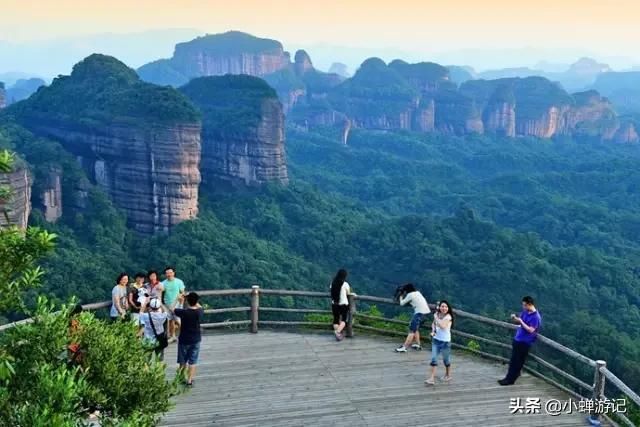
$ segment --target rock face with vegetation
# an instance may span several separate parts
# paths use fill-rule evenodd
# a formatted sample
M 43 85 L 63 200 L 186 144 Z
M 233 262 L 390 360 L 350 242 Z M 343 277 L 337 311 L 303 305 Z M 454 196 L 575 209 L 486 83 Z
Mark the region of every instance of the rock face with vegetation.
M 8 190 L 9 194 L 0 194 L 0 228 L 9 225 L 13 225 L 23 229 L 27 227 L 29 217 L 31 210 L 31 190 L 32 180 L 27 165 L 21 161 L 15 161 L 12 168 L 8 173 L 0 173 L 0 189 L 4 190 Z
M 188 99 L 175 90 L 142 82 L 134 72 L 112 57 L 100 55 L 92 55 L 76 65 L 71 75 L 56 78 L 51 85 L 40 90 L 29 99 L 12 107 L 12 111 L 21 124 L 36 134 L 58 140 L 77 157 L 92 180 L 105 190 L 117 206 L 125 211 L 130 226 L 143 233 L 169 230 L 173 225 L 196 216 L 198 211 L 198 187 L 200 183 L 200 137 L 201 125 L 199 113 Z
M 0 82 L 0 109 L 4 108 L 6 105 L 6 92 L 5 87 L 3 82 Z
M 597 137 L 604 140 L 611 140 L 618 129 L 620 124 L 615 111 L 611 103 L 607 98 L 603 97 L 595 90 L 583 92 L 573 94 L 574 103 L 571 108 L 567 113 L 564 133 L 578 136 Z
M 218 77 L 205 77 L 194 79 L 180 89 L 203 113 L 202 154 L 201 167 L 204 187 L 210 190 L 227 187 L 257 186 L 270 182 L 286 184 L 288 180 L 284 141 L 284 116 L 281 104 L 275 91 L 261 79 L 249 76 L 238 76 L 229 75 Z
M 43 212 L 44 217 L 47 222 L 55 222 L 62 217 L 63 212 L 62 189 L 62 170 L 53 166 L 49 170 L 42 184 L 42 190 L 40 193 L 40 202 Z
M 637 121 L 631 119 L 623 120 L 613 136 L 613 141 L 617 143 L 627 144 L 632 143 L 640 143 L 640 126 Z
M 176 44 L 173 58 L 156 61 L 142 66 L 138 71 L 142 79 L 153 83 L 179 86 L 186 83 L 192 78 L 204 76 L 215 76 L 229 74 L 243 74 L 255 76 L 264 76 L 289 67 L 290 63 L 290 58 L 288 53 L 284 51 L 281 43 L 275 40 L 259 38 L 248 34 L 236 31 L 231 31 L 226 33 L 202 36 L 188 42 Z

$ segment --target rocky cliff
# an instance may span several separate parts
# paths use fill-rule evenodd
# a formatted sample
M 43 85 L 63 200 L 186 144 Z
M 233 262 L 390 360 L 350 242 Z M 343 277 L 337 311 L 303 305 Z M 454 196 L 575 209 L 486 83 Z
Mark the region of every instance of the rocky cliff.
M 636 121 L 630 120 L 623 120 L 613 136 L 612 139 L 614 142 L 623 144 L 638 143 L 640 142 L 640 127 Z
M 435 101 L 435 129 L 441 133 L 448 134 L 462 135 L 472 133 L 483 133 L 483 124 L 481 115 L 474 100 L 454 90 L 441 90 L 436 94 Z
M 71 75 L 57 78 L 50 86 L 40 90 L 26 101 L 15 105 L 12 109 L 19 122 L 35 133 L 60 141 L 64 147 L 75 155 L 93 180 L 109 194 L 115 204 L 125 212 L 130 226 L 143 233 L 169 230 L 173 225 L 196 216 L 198 211 L 198 188 L 200 181 L 200 139 L 201 125 L 199 113 L 185 97 L 171 88 L 154 86 L 140 81 L 134 71 L 113 58 L 101 55 L 92 55 L 75 66 Z
M 598 92 L 592 90 L 573 94 L 574 103 L 567 113 L 564 133 L 579 136 L 595 137 L 606 140 L 609 140 L 613 138 L 620 125 L 612 105 L 607 98 L 602 97 Z
M 414 88 L 394 69 L 387 66 L 385 62 L 378 58 L 370 58 L 363 63 L 354 76 L 333 89 L 329 95 L 329 102 L 337 110 L 347 115 L 350 119 L 354 127 L 383 130 L 402 129 L 411 129 L 413 121 L 413 112 L 419 104 L 419 92 Z
M 27 228 L 31 207 L 31 179 L 29 171 L 26 165 L 23 162 L 19 161 L 14 164 L 13 170 L 9 173 L 0 173 L 0 186 L 7 189 L 12 193 L 6 198 L 0 197 L 0 227 L 4 227 L 8 224 L 22 228 Z
M 310 71 L 314 70 L 314 68 L 311 59 L 306 51 L 302 50 L 298 50 L 294 57 L 294 62 L 293 66 L 297 75 L 301 76 Z
M 46 222 L 55 222 L 63 215 L 62 186 L 62 172 L 61 168 L 51 167 L 48 172 L 42 183 L 42 189 L 40 193 L 40 202 Z
M 203 76 L 215 76 L 229 74 L 243 74 L 255 76 L 264 76 L 289 67 L 291 62 L 289 54 L 285 52 L 281 43 L 274 40 L 260 38 L 244 33 L 236 31 L 231 31 L 226 33 L 202 36 L 188 42 L 176 44 L 172 58 L 153 62 L 140 67 L 138 72 L 143 79 L 152 83 L 178 86 L 187 82 L 193 78 Z
M 248 76 L 236 76 L 229 75 L 220 77 L 209 77 L 196 79 L 179 89 L 199 107 L 203 114 L 202 168 L 203 186 L 209 190 L 228 187 L 258 186 L 269 182 L 288 183 L 288 178 L 284 142 L 284 116 L 282 107 L 274 90 L 261 79 Z

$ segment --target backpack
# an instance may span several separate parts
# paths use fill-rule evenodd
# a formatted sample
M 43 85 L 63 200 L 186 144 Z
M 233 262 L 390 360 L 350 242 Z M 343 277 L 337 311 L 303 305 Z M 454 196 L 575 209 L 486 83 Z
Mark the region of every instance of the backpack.
M 156 330 L 151 314 L 153 314 L 150 312 L 146 314 L 148 314 L 152 329 L 158 343 L 156 347 L 156 350 L 162 350 L 168 347 L 168 339 L 166 333 L 166 328 L 163 333 L 159 335 Z

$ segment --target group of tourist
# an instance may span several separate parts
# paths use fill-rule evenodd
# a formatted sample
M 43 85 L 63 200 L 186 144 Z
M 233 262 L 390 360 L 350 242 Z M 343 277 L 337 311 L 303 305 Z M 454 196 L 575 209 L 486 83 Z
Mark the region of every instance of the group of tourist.
M 163 359 L 165 347 L 178 340 L 177 361 L 181 375 L 185 375 L 186 386 L 192 386 L 199 355 L 201 336 L 200 327 L 204 313 L 196 292 L 186 293 L 184 282 L 176 277 L 175 267 L 167 267 L 164 271 L 165 278 L 161 282 L 157 272 L 137 273 L 131 283 L 126 273 L 120 273 L 112 290 L 112 302 L 110 314 L 112 321 L 129 319 L 137 324 L 139 336 L 154 349 L 158 358 Z M 514 385 L 522 370 L 531 346 L 535 342 L 542 318 L 536 308 L 532 297 L 526 295 L 522 300 L 522 311 L 520 315 L 512 314 L 511 319 L 518 327 L 512 345 L 512 352 L 507 375 L 497 382 L 501 385 Z M 438 359 L 442 358 L 446 373 L 440 380 L 447 383 L 452 379 L 451 368 L 451 329 L 455 320 L 453 308 L 447 300 L 437 302 L 431 325 L 431 355 L 430 366 L 425 383 L 429 385 L 435 385 Z M 431 310 L 424 296 L 410 282 L 400 288 L 398 301 L 401 306 L 410 305 L 413 309 L 408 334 L 403 344 L 394 350 L 399 353 L 407 353 L 409 349 L 422 350 L 420 330 Z M 350 316 L 349 297 L 352 289 L 347 281 L 348 271 L 340 269 L 331 282 L 330 289 L 334 333 L 337 341 L 344 340 L 344 332 Z
M 506 386 L 514 384 L 521 372 L 531 347 L 535 341 L 542 322 L 541 314 L 537 311 L 533 298 L 525 295 L 522 299 L 522 310 L 520 315 L 512 314 L 511 321 L 519 326 L 512 343 L 512 351 L 508 371 L 505 377 L 497 382 L 501 385 Z M 444 382 L 448 382 L 452 379 L 451 370 L 451 330 L 455 319 L 452 306 L 448 301 L 442 300 L 437 303 L 435 307 L 436 311 L 431 322 L 431 353 L 430 368 L 425 381 L 426 386 L 435 385 L 438 360 L 441 355 L 445 369 L 445 375 L 440 379 Z M 403 306 L 408 304 L 412 307 L 414 312 L 409 324 L 409 331 L 404 344 L 394 350 L 399 353 L 407 353 L 409 348 L 416 350 L 421 350 L 420 327 L 431 312 L 427 301 L 421 292 L 417 290 L 413 284 L 409 283 L 402 286 L 399 292 L 399 303 Z M 343 331 L 348 321 L 349 312 L 349 300 L 348 296 L 351 292 L 350 286 L 346 280 L 348 274 L 346 270 L 340 269 L 335 276 L 330 286 L 334 333 L 337 340 L 341 342 L 344 338 Z
M 204 312 L 196 292 L 186 293 L 184 282 L 176 276 L 175 268 L 167 267 L 164 271 L 164 280 L 160 281 L 159 274 L 153 270 L 146 273 L 137 273 L 132 283 L 126 273 L 119 274 L 112 290 L 112 301 L 110 315 L 112 321 L 129 320 L 137 325 L 139 336 L 151 347 L 161 361 L 164 357 L 164 350 L 169 344 L 178 341 L 177 362 L 179 366 L 179 374 L 185 377 L 186 386 L 192 387 L 198 361 L 201 337 L 201 324 Z

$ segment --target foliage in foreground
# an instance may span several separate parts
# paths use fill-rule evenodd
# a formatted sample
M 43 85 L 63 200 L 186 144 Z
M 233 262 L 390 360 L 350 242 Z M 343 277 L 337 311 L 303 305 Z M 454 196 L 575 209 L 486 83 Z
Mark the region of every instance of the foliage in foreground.
M 101 412 L 101 422 L 103 426 L 130 424 L 140 426 L 154 425 L 159 414 L 169 410 L 169 399 L 176 389 L 174 385 L 166 381 L 163 363 L 150 357 L 150 350 L 145 348 L 135 333 L 135 327 L 129 323 L 109 324 L 96 318 L 90 313 L 84 313 L 77 317 L 78 327 L 73 330 L 69 328 L 70 306 L 63 307 L 61 311 L 54 313 L 54 306 L 44 299 L 40 299 L 34 322 L 11 329 L 0 335 L 0 348 L 4 352 L 3 358 L 12 362 L 12 371 L 6 371 L 0 380 L 0 425 L 25 426 L 81 426 L 89 413 L 97 409 Z M 76 364 L 70 361 L 68 346 L 71 342 L 79 344 L 82 354 Z
M 150 356 L 152 350 L 143 346 L 132 323 L 108 324 L 88 312 L 75 317 L 72 328 L 71 305 L 63 306 L 59 311 L 42 296 L 38 301 L 33 320 L 0 333 L 0 425 L 23 427 L 57 426 L 64 427 L 85 425 L 88 415 L 97 410 L 101 413 L 101 426 L 150 426 L 155 424 L 159 414 L 169 410 L 169 399 L 177 388 L 165 380 L 165 365 Z M 25 293 L 38 287 L 43 273 L 38 264 L 39 260 L 54 249 L 55 234 L 33 227 L 23 230 L 11 225 L 0 229 L 0 313 L 7 314 L 10 310 L 24 315 L 28 313 L 23 301 Z M 11 172 L 13 156 L 3 150 L 0 154 L 0 173 Z M 11 197 L 11 189 L 1 188 L 4 197 Z

